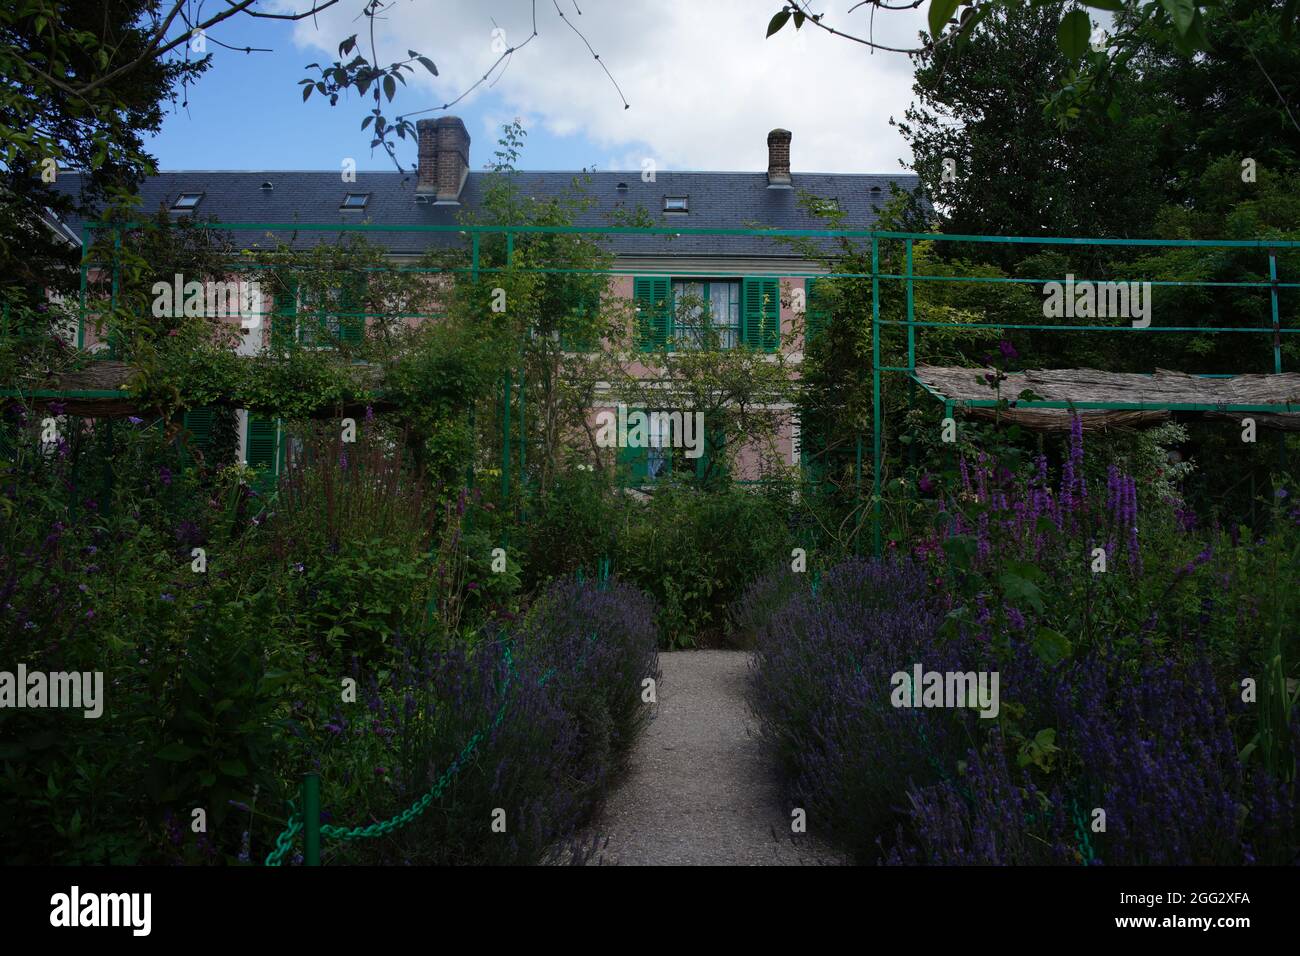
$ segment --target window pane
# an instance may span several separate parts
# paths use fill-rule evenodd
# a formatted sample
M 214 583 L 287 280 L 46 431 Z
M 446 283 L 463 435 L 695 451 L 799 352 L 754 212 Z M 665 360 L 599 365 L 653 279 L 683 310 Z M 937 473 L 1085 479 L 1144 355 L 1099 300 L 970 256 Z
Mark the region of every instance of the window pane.
M 704 341 L 705 319 L 705 284 L 698 282 L 673 282 L 675 334 L 678 349 L 700 348 Z
M 739 302 L 740 298 L 739 282 L 715 282 L 710 285 L 710 308 L 712 323 L 718 339 L 718 348 L 731 349 L 737 346 L 740 316 Z
M 737 347 L 739 338 L 741 289 L 738 281 L 690 281 L 680 280 L 673 283 L 675 328 L 675 336 L 678 347 L 683 349 L 713 347 L 728 349 Z

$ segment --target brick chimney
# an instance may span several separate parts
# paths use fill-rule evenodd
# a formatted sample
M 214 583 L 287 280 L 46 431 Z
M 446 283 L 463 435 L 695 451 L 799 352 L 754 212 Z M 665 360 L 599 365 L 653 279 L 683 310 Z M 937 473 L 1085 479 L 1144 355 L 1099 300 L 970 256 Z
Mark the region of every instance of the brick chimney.
M 417 194 L 434 194 L 435 204 L 459 205 L 459 197 L 469 171 L 469 152 L 470 138 L 462 119 L 452 116 L 417 121 L 418 145 Z
M 767 139 L 769 159 L 767 175 L 768 179 L 768 188 L 792 188 L 790 157 L 791 131 L 779 128 L 771 130 Z

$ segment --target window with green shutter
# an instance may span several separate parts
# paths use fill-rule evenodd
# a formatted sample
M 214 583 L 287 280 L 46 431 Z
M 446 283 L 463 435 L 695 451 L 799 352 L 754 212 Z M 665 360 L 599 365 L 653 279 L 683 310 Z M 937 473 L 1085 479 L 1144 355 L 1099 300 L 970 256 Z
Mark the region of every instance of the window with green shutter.
M 620 447 L 618 451 L 618 461 L 620 472 L 626 472 L 626 483 L 633 486 L 639 486 L 647 481 L 648 451 L 647 447 Z
M 777 351 L 780 340 L 780 306 L 779 283 L 776 277 L 745 277 L 742 282 L 742 322 L 741 326 L 742 342 L 751 348 L 769 352 Z
M 366 305 L 367 275 L 363 273 L 355 273 L 346 278 L 337 298 L 338 313 L 336 317 L 337 337 L 340 342 L 348 344 L 358 344 L 364 340 L 366 321 Z
M 721 428 L 707 429 L 703 438 L 704 446 L 702 455 L 695 460 L 695 474 L 698 479 L 717 478 L 726 474 L 727 466 L 725 455 L 725 431 Z
M 183 419 L 183 428 L 188 434 L 187 445 L 200 451 L 206 456 L 210 455 L 211 451 L 215 421 L 215 410 L 211 407 L 205 407 L 185 411 Z
M 672 308 L 670 279 L 665 276 L 636 277 L 634 281 L 634 298 L 637 308 L 638 342 L 642 351 L 654 351 L 666 348 L 673 335 Z
M 799 427 L 799 463 L 802 470 L 804 480 L 819 484 L 823 481 L 826 470 L 826 444 L 824 436 L 805 430 L 801 421 Z
M 356 344 L 364 340 L 365 324 L 365 312 L 366 274 L 357 272 L 342 276 L 333 287 L 319 290 L 312 295 L 311 318 L 299 322 L 298 339 L 303 345 L 329 348 L 341 343 Z
M 259 487 L 265 488 L 273 486 L 275 476 L 278 472 L 281 457 L 280 440 L 280 429 L 277 421 L 272 417 L 251 412 L 248 415 L 245 446 L 245 457 L 248 466 L 260 471 L 258 483 Z
M 825 294 L 825 279 L 810 277 L 805 280 L 805 345 L 814 341 L 816 337 L 826 330 L 830 321 L 830 313 Z
M 297 338 L 297 306 L 299 290 L 299 284 L 296 278 L 282 275 L 278 277 L 275 308 L 271 323 L 270 340 L 273 349 L 282 350 L 286 348 Z

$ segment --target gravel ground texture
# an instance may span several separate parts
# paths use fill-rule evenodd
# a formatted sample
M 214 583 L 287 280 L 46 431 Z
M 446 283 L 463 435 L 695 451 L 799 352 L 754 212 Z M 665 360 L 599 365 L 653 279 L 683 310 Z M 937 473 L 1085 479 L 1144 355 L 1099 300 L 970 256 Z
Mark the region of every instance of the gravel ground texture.
M 751 654 L 741 651 L 699 650 L 660 653 L 661 679 L 656 686 L 655 714 L 631 753 L 629 769 L 607 800 L 589 835 L 597 839 L 596 865 L 835 865 L 844 859 L 807 833 L 791 833 L 792 807 L 784 805 L 776 772 L 745 701 L 745 688 Z

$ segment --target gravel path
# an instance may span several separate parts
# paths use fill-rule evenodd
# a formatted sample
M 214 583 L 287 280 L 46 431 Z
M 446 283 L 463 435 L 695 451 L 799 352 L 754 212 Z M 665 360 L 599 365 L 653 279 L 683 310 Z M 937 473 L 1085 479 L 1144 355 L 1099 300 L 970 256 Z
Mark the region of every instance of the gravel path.
M 744 699 L 749 653 L 709 650 L 660 654 L 662 677 L 656 688 L 656 713 L 633 749 L 628 772 L 608 800 L 593 829 L 600 836 L 595 862 L 605 865 L 800 865 L 838 863 L 840 858 L 805 834 L 791 834 L 791 808 L 783 805 L 775 774 Z

